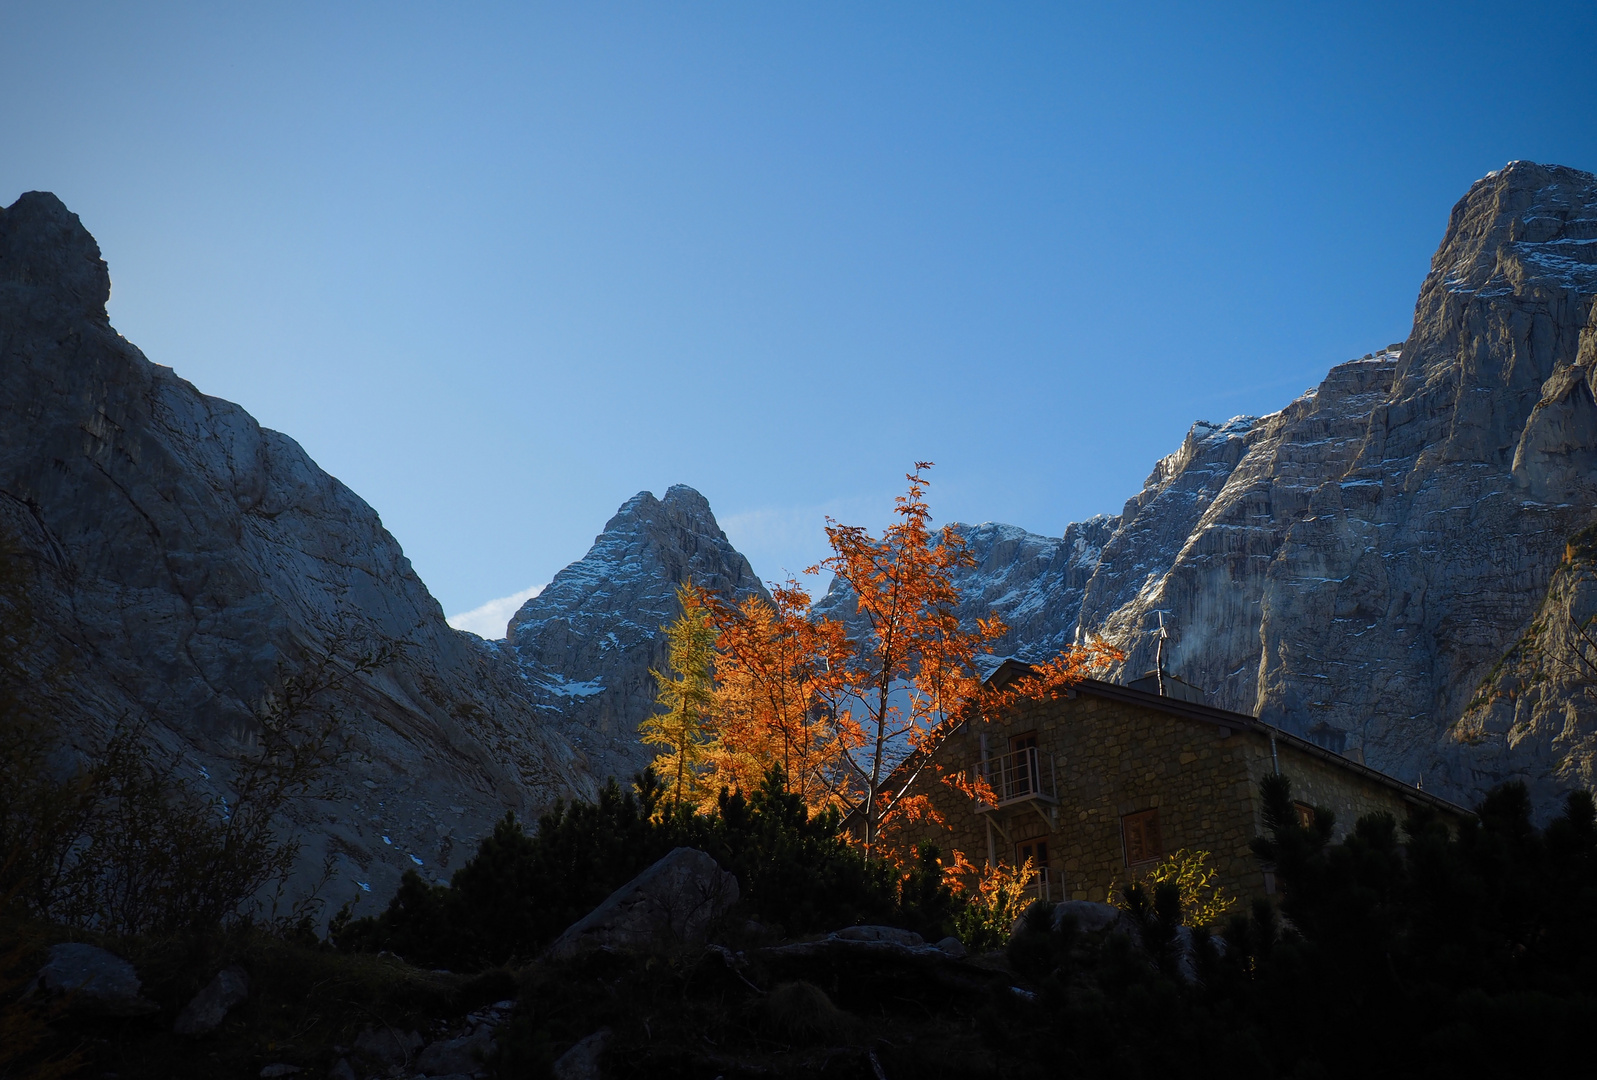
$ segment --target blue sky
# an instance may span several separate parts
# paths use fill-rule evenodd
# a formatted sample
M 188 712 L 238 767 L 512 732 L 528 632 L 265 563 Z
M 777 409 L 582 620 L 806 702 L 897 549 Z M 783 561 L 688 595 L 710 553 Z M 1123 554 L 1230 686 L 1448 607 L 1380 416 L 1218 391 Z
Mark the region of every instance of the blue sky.
M 1406 337 L 1416 292 L 1453 204 L 1477 177 L 1518 157 L 1597 170 L 1597 4 L 1104 5 L 752 4 L 197 5 L 0 3 L 0 202 L 33 188 L 57 192 L 98 238 L 113 271 L 112 321 L 150 357 L 286 433 L 373 505 L 451 615 L 549 580 L 634 492 L 688 482 L 706 494 L 733 540 L 770 579 L 820 556 L 824 515 L 879 526 L 914 459 L 935 460 L 933 504 L 941 519 L 1008 521 L 1055 535 L 1071 520 L 1118 509 L 1194 421 L 1277 410 L 1336 363 Z

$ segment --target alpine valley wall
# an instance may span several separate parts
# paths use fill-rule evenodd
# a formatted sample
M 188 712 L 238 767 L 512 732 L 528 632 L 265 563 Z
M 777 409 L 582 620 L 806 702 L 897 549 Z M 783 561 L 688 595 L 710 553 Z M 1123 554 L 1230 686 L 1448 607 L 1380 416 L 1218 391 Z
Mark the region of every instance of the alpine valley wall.
M 1159 611 L 1168 613 L 1167 669 L 1206 690 L 1210 703 L 1261 717 L 1406 780 L 1469 802 L 1502 779 L 1526 779 L 1545 813 L 1573 786 L 1592 788 L 1597 740 L 1597 673 L 1570 662 L 1568 644 L 1527 651 L 1519 643 L 1536 632 L 1567 643 L 1590 618 L 1590 562 L 1565 552 L 1572 536 L 1597 519 L 1597 177 L 1574 169 L 1517 161 L 1477 182 L 1454 208 L 1418 300 L 1407 341 L 1338 366 L 1322 383 L 1275 414 L 1194 425 L 1180 449 L 1163 459 L 1117 518 L 1093 518 L 1052 539 L 1000 524 L 963 528 L 979 565 L 966 573 L 969 615 L 995 608 L 1013 628 L 1004 650 L 1037 658 L 1083 635 L 1103 636 L 1128 652 L 1118 679 L 1134 678 L 1153 666 Z

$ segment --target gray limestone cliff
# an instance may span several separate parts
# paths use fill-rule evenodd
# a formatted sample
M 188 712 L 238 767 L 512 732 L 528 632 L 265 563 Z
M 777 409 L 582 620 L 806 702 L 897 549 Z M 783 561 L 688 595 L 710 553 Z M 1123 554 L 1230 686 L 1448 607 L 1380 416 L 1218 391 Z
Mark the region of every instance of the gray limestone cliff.
M 1484 680 L 1542 610 L 1580 611 L 1576 589 L 1549 590 L 1569 538 L 1597 518 L 1597 176 L 1572 169 L 1517 161 L 1476 183 L 1454 209 L 1420 293 L 1408 341 L 1335 367 L 1320 385 L 1271 416 L 1196 424 L 1179 450 L 1161 461 L 1118 517 L 1072 526 L 1064 540 L 1032 536 L 1009 526 L 963 527 L 981 564 L 963 575 L 962 585 L 1015 628 L 1006 647 L 1023 656 L 1046 654 L 1078 633 L 1102 636 L 1129 654 L 1115 678 L 1132 679 L 1153 666 L 1160 612 L 1170 628 L 1166 668 L 1205 689 L 1212 704 L 1249 712 L 1394 774 L 1470 801 L 1504 778 L 1528 778 L 1546 809 L 1559 784 L 1591 783 L 1589 762 L 1597 743 L 1581 718 L 1550 734 L 1555 716 L 1585 716 L 1584 690 L 1566 678 L 1516 714 L 1521 736 L 1508 737 L 1502 692 L 1489 709 L 1475 703 Z M 1061 574 L 1065 539 L 1097 529 Z
M 1536 803 L 1547 811 L 1556 807 L 1563 793 L 1578 788 L 1597 789 L 1597 529 L 1587 529 L 1573 537 L 1551 579 L 1545 597 L 1522 635 L 1483 679 L 1448 736 L 1453 752 L 1446 764 L 1466 776 L 1521 777 L 1529 784 Z
M 662 629 L 679 615 L 676 587 L 687 580 L 731 599 L 753 594 L 770 598 L 745 557 L 735 550 L 717 524 L 707 500 L 690 486 L 674 485 L 659 500 L 645 490 L 623 504 L 583 558 L 560 571 L 550 584 L 516 611 L 507 628 L 508 644 L 542 710 L 562 722 L 604 773 L 625 778 L 651 760 L 654 753 L 637 742 L 638 724 L 655 710 L 656 685 L 649 669 L 665 670 L 668 655 Z
M 1454 754 L 1450 733 L 1483 676 L 1512 645 L 1541 602 L 1570 536 L 1593 520 L 1597 426 L 1581 363 L 1597 287 L 1597 177 L 1570 169 L 1518 162 L 1479 181 L 1456 207 L 1417 302 L 1414 324 L 1388 391 L 1370 412 L 1356 454 L 1346 469 L 1327 473 L 1264 578 L 1258 701 L 1260 713 L 1334 744 L 1360 748 L 1368 761 L 1407 779 L 1424 771 L 1432 785 L 1471 800 L 1494 782 L 1522 773 L 1518 762 Z
M 60 667 L 70 691 L 54 704 L 63 735 L 86 753 L 115 721 L 149 719 L 153 736 L 181 758 L 184 778 L 225 796 L 229 763 L 251 746 L 256 707 L 283 673 L 353 643 L 401 643 L 400 659 L 350 686 L 341 705 L 353 752 L 334 778 L 334 796 L 294 808 L 309 874 L 326 854 L 335 860 L 330 900 L 391 892 L 404 868 L 445 877 L 506 808 L 530 815 L 556 799 L 595 791 L 585 758 L 542 715 L 515 666 L 471 635 L 454 631 L 375 512 L 282 434 L 262 428 L 240 407 L 202 394 L 119 336 L 106 318 L 109 274 L 91 235 L 53 195 L 31 192 L 0 215 L 0 528 L 31 576 L 30 601 L 39 626 L 34 667 Z

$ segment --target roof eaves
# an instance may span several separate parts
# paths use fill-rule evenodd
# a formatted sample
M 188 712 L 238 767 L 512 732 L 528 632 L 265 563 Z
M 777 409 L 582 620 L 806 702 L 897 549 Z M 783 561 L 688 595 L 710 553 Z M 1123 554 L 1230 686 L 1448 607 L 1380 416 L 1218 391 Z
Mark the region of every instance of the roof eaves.
M 1254 730 L 1269 734 L 1310 755 L 1335 764 L 1398 791 L 1409 802 L 1422 804 L 1457 815 L 1472 816 L 1471 810 L 1435 794 L 1411 786 L 1384 772 L 1346 757 L 1253 716 L 1135 689 L 1123 685 L 1086 677 L 1072 687 L 1077 692 L 1145 707 L 1229 729 Z M 1001 686 L 1036 670 L 1029 665 L 1010 658 L 989 677 L 988 684 Z

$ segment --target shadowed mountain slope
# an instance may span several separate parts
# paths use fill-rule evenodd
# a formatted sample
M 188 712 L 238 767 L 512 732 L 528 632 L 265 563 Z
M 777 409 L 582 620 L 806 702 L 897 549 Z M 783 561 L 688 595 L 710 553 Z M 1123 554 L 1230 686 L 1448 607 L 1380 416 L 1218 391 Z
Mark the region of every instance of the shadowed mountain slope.
M 307 876 L 329 854 L 336 865 L 331 900 L 391 890 L 403 868 L 441 874 L 475 849 L 475 841 L 507 808 L 530 814 L 555 799 L 596 790 L 583 756 L 540 715 L 516 668 L 472 636 L 454 631 L 375 512 L 346 487 L 319 469 L 292 439 L 261 427 L 240 407 L 202 394 L 119 336 L 106 319 L 109 274 L 92 237 L 54 195 L 29 192 L 0 215 L 0 525 L 31 576 L 29 598 L 38 626 L 36 650 L 25 659 L 37 671 L 64 665 L 63 687 L 50 706 L 66 739 L 88 749 L 117 721 L 150 719 L 158 742 L 180 758 L 183 777 L 226 798 L 230 761 L 253 744 L 256 706 L 280 677 L 324 656 L 399 642 L 399 659 L 349 687 L 341 703 L 353 753 L 333 778 L 333 796 L 296 807 Z

